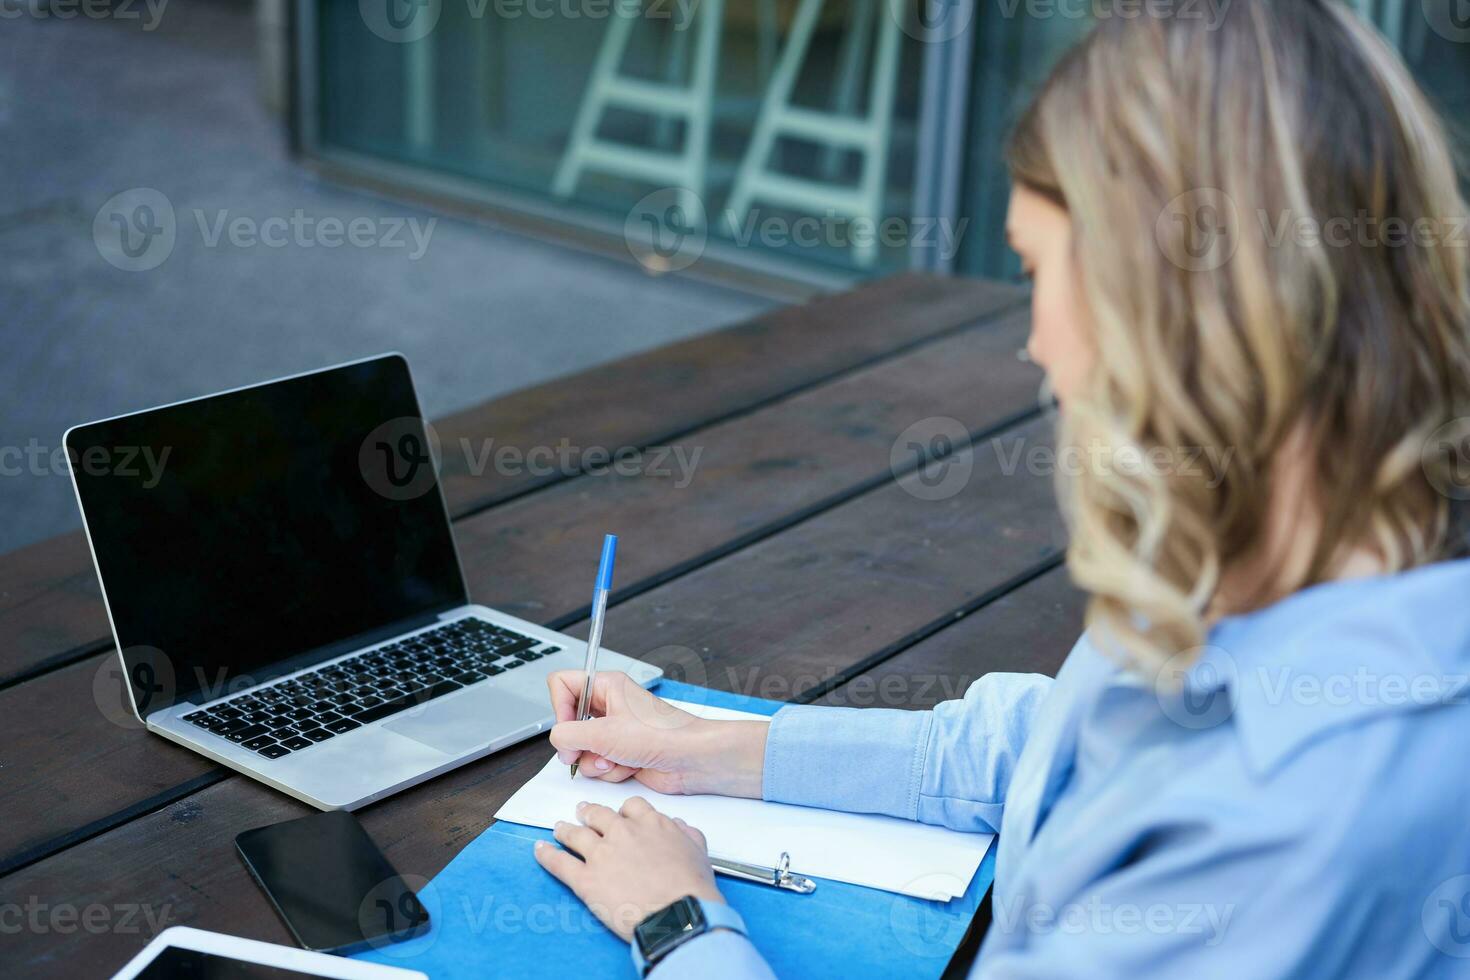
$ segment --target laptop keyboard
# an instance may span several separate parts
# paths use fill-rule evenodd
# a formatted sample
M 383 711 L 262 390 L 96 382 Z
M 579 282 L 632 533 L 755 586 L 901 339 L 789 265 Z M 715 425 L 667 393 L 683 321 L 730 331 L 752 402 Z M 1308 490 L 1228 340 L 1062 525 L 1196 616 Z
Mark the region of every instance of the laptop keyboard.
M 482 681 L 561 649 L 482 620 L 462 619 L 266 687 L 184 716 L 184 720 L 273 760 Z

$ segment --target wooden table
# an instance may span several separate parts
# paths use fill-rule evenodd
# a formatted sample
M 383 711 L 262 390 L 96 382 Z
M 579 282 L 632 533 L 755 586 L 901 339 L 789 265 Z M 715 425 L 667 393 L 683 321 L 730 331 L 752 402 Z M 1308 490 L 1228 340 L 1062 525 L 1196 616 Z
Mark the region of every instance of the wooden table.
M 436 423 L 445 446 L 480 445 L 643 451 L 644 473 L 609 472 L 592 452 L 570 471 L 465 465 L 463 453 L 446 452 L 445 485 L 474 599 L 579 636 L 586 634 L 588 568 L 606 530 L 624 538 L 605 636 L 608 647 L 658 663 L 678 678 L 753 695 L 802 702 L 916 708 L 959 695 L 977 675 L 993 670 L 1054 672 L 1080 628 L 1080 602 L 1060 566 L 1063 537 L 1044 460 L 1052 429 L 1036 405 L 1040 372 L 1018 359 L 1027 328 L 1026 295 L 1011 285 L 904 275 L 598 368 L 595 383 L 576 375 L 510 395 Z M 74 533 L 0 557 L 0 973 L 77 978 L 110 975 L 162 927 L 181 923 L 289 944 L 288 935 L 234 853 L 237 832 L 303 815 L 306 806 L 145 732 L 124 713 L 109 630 L 85 542 Z M 542 736 L 454 771 L 361 811 L 362 822 L 402 873 L 431 877 L 491 822 L 491 814 L 548 756 Z M 687 482 L 671 460 L 655 465 L 668 446 L 697 462 Z

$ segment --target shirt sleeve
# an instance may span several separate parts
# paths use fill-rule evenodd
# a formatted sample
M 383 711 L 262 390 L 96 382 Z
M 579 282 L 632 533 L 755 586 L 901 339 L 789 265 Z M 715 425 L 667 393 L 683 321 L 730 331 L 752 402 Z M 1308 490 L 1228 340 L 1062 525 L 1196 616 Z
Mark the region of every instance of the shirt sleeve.
M 767 738 L 763 770 L 763 796 L 765 800 L 854 812 L 879 813 L 971 832 L 998 833 L 1007 789 L 1034 717 L 1054 681 L 1045 675 L 991 673 L 971 684 L 963 699 L 943 702 L 930 711 L 787 706 L 774 716 Z
M 774 980 L 775 975 L 750 940 L 741 934 L 728 930 L 715 930 L 682 945 L 667 956 L 648 974 L 649 980 L 667 980 L 678 977 L 698 977 L 702 980 Z

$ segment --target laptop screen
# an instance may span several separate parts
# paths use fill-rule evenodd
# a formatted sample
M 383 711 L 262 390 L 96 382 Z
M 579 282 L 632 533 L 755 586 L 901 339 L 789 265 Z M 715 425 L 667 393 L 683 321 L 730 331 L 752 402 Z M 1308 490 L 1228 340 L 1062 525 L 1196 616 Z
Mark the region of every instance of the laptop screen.
M 395 626 L 464 604 L 467 597 L 423 422 L 404 358 L 387 356 L 75 428 L 67 434 L 67 446 L 82 511 L 136 705 L 143 716 L 182 700 L 208 701 L 345 650 L 344 642 L 376 639 Z

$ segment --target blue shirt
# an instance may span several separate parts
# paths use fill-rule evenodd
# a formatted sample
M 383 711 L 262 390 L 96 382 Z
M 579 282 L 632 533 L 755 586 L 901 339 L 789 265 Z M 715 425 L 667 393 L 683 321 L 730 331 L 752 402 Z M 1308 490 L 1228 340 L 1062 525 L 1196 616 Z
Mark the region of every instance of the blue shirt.
M 1084 635 L 1054 680 L 1038 675 L 990 674 L 931 711 L 786 707 L 772 719 L 764 765 L 764 796 L 773 801 L 887 814 L 968 831 L 999 833 L 992 921 L 971 976 L 1012 978 L 1084 976 L 1408 978 L 1470 975 L 1470 581 L 1470 559 L 1384 577 L 1333 582 L 1307 589 L 1263 610 L 1218 622 L 1175 686 L 1163 691 L 1107 659 Z M 653 976 L 766 977 L 760 939 L 721 931 L 671 953 Z

